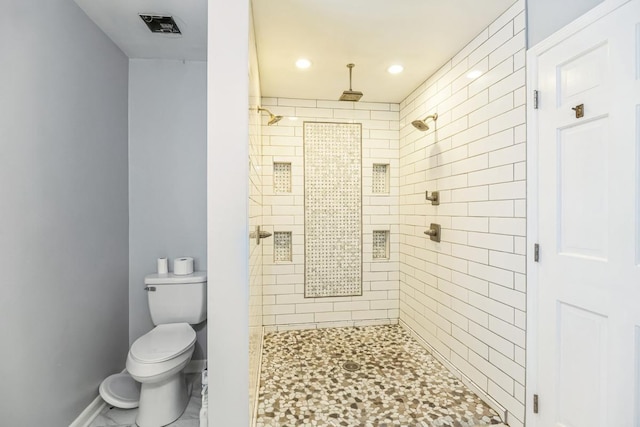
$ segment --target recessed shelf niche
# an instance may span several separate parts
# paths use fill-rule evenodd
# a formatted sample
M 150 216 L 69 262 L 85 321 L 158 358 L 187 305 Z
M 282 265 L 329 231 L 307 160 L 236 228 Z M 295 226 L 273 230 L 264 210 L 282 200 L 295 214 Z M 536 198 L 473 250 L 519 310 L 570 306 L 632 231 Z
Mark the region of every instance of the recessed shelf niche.
M 388 260 L 390 257 L 389 240 L 390 232 L 387 230 L 374 230 L 373 233 L 373 237 L 372 258 L 375 260 Z
M 372 193 L 377 194 L 389 194 L 389 164 L 373 164 L 372 177 Z
M 275 193 L 291 193 L 292 190 L 291 163 L 277 162 L 273 162 L 273 187 Z
M 292 232 L 274 232 L 274 262 L 279 263 L 292 261 Z

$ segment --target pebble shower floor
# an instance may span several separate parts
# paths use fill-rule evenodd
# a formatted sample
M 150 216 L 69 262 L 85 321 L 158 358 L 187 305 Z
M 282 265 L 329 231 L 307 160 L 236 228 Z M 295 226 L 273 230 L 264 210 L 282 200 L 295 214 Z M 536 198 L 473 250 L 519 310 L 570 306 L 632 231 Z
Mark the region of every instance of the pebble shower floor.
M 258 404 L 257 427 L 312 426 L 385 427 L 396 426 L 419 427 L 462 427 L 503 425 L 497 413 L 483 402 L 422 347 L 399 325 L 303 330 L 270 333 L 265 335 Z

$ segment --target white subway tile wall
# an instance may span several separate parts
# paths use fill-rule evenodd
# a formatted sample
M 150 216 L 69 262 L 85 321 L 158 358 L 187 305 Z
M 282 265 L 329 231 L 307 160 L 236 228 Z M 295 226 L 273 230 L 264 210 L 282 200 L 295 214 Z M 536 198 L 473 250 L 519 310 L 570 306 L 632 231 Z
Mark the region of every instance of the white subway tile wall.
M 398 230 L 399 182 L 399 104 L 272 98 L 263 98 L 261 103 L 275 114 L 287 116 L 276 125 L 267 127 L 265 117 L 262 122 L 263 160 L 263 230 L 271 232 L 291 232 L 292 252 L 290 263 L 274 262 L 274 239 L 262 240 L 263 256 L 263 323 L 266 330 L 280 330 L 396 323 L 399 316 L 399 249 Z M 303 126 L 304 122 L 362 123 L 362 296 L 313 298 L 304 298 L 304 181 Z M 291 193 L 281 193 L 274 190 L 274 163 L 291 163 Z M 389 230 L 389 259 L 373 259 L 373 230 Z M 373 164 L 388 165 L 389 184 L 387 193 L 373 193 Z
M 407 97 L 400 105 L 400 318 L 483 390 L 509 411 L 509 426 L 524 426 L 525 345 L 525 196 L 525 63 L 524 0 L 518 0 L 515 4 L 434 75 Z M 428 132 L 421 132 L 412 127 L 411 121 L 438 112 L 439 118 Z M 431 222 L 442 224 L 442 242 L 431 242 L 423 233 Z M 427 190 L 440 192 L 440 206 L 432 206 L 424 197 Z M 472 80 L 466 76 L 473 69 L 484 74 Z

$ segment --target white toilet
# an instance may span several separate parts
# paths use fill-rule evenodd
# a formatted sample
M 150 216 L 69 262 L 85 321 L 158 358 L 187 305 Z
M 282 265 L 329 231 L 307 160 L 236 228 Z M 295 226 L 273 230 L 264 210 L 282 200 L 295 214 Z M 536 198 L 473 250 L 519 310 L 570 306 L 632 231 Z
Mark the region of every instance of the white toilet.
M 141 383 L 138 414 L 136 422 L 139 427 L 158 427 L 173 423 L 184 411 L 190 398 L 183 371 L 189 362 L 193 353 L 197 335 L 190 324 L 198 324 L 206 319 L 206 285 L 207 279 L 206 272 L 199 271 L 188 275 L 162 274 L 152 274 L 145 277 L 145 289 L 148 294 L 148 302 L 152 320 L 156 327 L 133 343 L 127 357 L 126 368 L 131 377 Z

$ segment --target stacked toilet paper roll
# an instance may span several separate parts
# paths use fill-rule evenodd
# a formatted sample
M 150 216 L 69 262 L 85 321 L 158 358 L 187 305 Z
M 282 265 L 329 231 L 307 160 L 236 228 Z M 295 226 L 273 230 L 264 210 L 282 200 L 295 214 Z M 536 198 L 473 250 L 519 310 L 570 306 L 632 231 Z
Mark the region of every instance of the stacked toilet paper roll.
M 168 272 L 168 259 L 165 257 L 161 258 L 157 258 L 157 273 L 160 274 L 167 274 Z
M 174 259 L 174 275 L 185 275 L 192 274 L 194 270 L 194 261 L 192 257 L 182 257 Z

